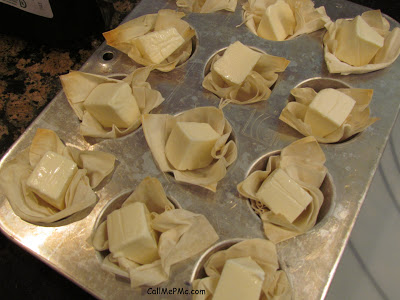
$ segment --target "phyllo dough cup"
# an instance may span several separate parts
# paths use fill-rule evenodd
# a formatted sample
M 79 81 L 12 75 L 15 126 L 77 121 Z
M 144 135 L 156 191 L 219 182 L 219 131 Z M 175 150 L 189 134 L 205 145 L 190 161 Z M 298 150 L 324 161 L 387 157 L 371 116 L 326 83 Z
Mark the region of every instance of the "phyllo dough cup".
M 244 197 L 250 200 L 252 207 L 260 217 L 263 223 L 265 236 L 274 243 L 278 243 L 308 231 L 314 226 L 317 220 L 318 214 L 324 200 L 324 196 L 320 189 L 327 173 L 327 169 L 324 165 L 325 161 L 325 155 L 314 137 L 307 137 L 296 141 L 281 150 L 281 154 L 269 157 L 266 169 L 265 171 L 259 170 L 252 173 L 243 181 L 237 185 L 238 192 Z M 311 202 L 301 214 L 293 222 L 289 222 L 282 214 L 275 214 L 258 199 L 257 194 L 262 184 L 275 169 L 282 169 L 306 191 L 310 194 L 312 198 Z
M 31 146 L 20 153 L 13 159 L 6 163 L 0 174 L 0 191 L 6 196 L 16 215 L 29 222 L 40 223 L 51 223 L 62 219 L 91 206 L 97 201 L 97 197 L 92 189 L 99 185 L 102 180 L 106 177 L 114 170 L 115 156 L 111 154 L 99 151 L 83 151 L 69 146 L 65 146 L 54 131 L 46 129 L 37 129 L 36 135 L 33 139 Z M 64 198 L 65 208 L 60 211 L 38 197 L 27 187 L 27 179 L 41 159 L 48 151 L 52 151 L 69 159 L 77 164 L 78 170 L 73 177 L 68 187 Z
M 142 120 L 144 134 L 153 156 L 162 172 L 172 172 L 176 180 L 201 186 L 215 192 L 218 182 L 225 176 L 227 167 L 233 163 L 237 157 L 237 148 L 235 142 L 229 139 L 232 132 L 231 126 L 224 116 L 223 111 L 215 107 L 199 107 L 184 112 L 176 116 L 172 116 L 167 114 L 149 114 L 143 115 Z M 166 143 L 174 125 L 177 122 L 190 122 L 207 123 L 221 136 L 216 142 L 211 152 L 212 157 L 214 158 L 210 165 L 200 169 L 181 171 L 174 169 L 167 159 L 165 152 Z
M 124 257 L 114 257 L 112 253 L 108 254 L 102 262 L 102 268 L 117 275 L 125 277 L 130 279 L 132 287 L 149 286 L 154 286 L 159 284 L 168 280 L 173 265 L 191 257 L 203 251 L 217 241 L 219 237 L 205 216 L 182 209 L 175 209 L 173 205 L 168 199 L 160 182 L 155 178 L 147 177 L 137 186 L 132 194 L 126 199 L 122 205 L 124 207 L 139 202 L 145 204 L 150 214 L 150 224 L 158 236 L 158 252 L 159 258 L 152 262 L 142 265 Z M 98 251 L 105 251 L 109 249 L 108 235 L 107 230 L 107 220 L 100 224 L 94 231 L 92 238 L 93 247 Z
M 215 12 L 220 10 L 224 10 L 232 12 L 234 12 L 236 8 L 237 4 L 237 0 L 177 0 L 176 3 L 178 7 L 187 8 L 189 11 L 197 13 L 210 13 Z
M 354 66 L 342 61 L 335 56 L 338 46 L 338 41 L 337 36 L 341 29 L 349 20 L 339 19 L 334 22 L 330 22 L 325 25 L 327 32 L 324 37 L 324 53 L 327 66 L 330 73 L 339 73 L 342 75 L 367 73 L 385 68 L 392 64 L 396 60 L 400 53 L 400 28 L 396 27 L 391 31 L 389 22 L 384 18 L 379 10 L 374 10 L 361 13 L 361 18 L 378 34 L 384 38 L 384 42 L 383 45 L 373 57 L 369 63 L 361 66 Z
M 341 92 L 353 99 L 355 104 L 349 115 L 341 126 L 331 133 L 323 137 L 318 136 L 313 133 L 311 127 L 305 123 L 305 117 L 308 107 L 317 94 L 317 93 L 314 89 L 306 87 L 307 88 L 295 88 L 291 90 L 291 93 L 294 97 L 296 101 L 289 102 L 282 111 L 279 119 L 287 124 L 305 136 L 314 136 L 319 143 L 333 143 L 343 141 L 364 130 L 379 119 L 370 117 L 370 110 L 369 105 L 373 95 L 373 90 L 369 89 L 347 88 L 341 88 L 336 90 Z
M 295 21 L 290 31 L 292 31 L 283 40 L 288 40 L 296 37 L 300 35 L 310 33 L 325 27 L 323 26 L 330 21 L 323 6 L 316 8 L 314 7 L 314 3 L 310 0 L 283 0 L 289 5 L 294 17 Z M 264 15 L 268 7 L 275 4 L 277 1 L 267 0 L 248 0 L 243 6 L 243 18 L 244 22 L 251 32 L 258 36 L 260 31 L 259 26 Z M 276 20 L 271 20 L 273 27 L 277 23 Z M 282 24 L 287 26 L 289 24 Z
M 252 69 L 241 84 L 230 83 L 215 70 L 214 65 L 223 57 L 218 54 L 213 57 L 211 63 L 210 72 L 205 77 L 202 84 L 204 88 L 210 91 L 226 102 L 242 105 L 254 103 L 267 100 L 271 94 L 271 88 L 278 78 L 278 73 L 284 72 L 290 61 L 282 57 L 274 56 L 268 54 L 262 53 L 260 57 Z M 236 42 L 230 46 L 232 46 L 241 42 Z M 256 52 L 258 51 L 247 49 L 249 51 Z
M 194 31 L 187 22 L 181 20 L 186 14 L 168 9 L 164 9 L 155 14 L 148 14 L 129 21 L 108 32 L 103 33 L 108 45 L 113 47 L 128 55 L 134 61 L 144 66 L 149 66 L 163 72 L 168 72 L 172 70 L 178 65 L 186 61 L 191 55 L 193 50 L 192 39 L 195 35 Z M 169 29 L 174 27 L 185 42 L 181 45 L 160 63 L 154 63 L 148 56 L 149 53 L 142 53 L 143 49 L 137 42 L 138 39 L 149 33 Z M 151 48 L 152 50 L 160 45 L 154 44 Z M 168 18 L 168 22 L 164 21 Z M 160 47 L 160 52 L 163 50 Z
M 115 79 L 104 76 L 77 71 L 72 71 L 60 77 L 64 92 L 69 103 L 76 114 L 81 121 L 80 128 L 80 133 L 84 136 L 104 138 L 115 138 L 127 135 L 137 129 L 141 124 L 141 115 L 149 113 L 153 109 L 160 105 L 164 100 L 161 93 L 151 88 L 150 84 L 146 81 L 152 69 L 148 67 L 136 69 L 122 80 Z M 97 119 L 85 108 L 85 102 L 93 90 L 100 85 L 105 83 L 124 84 L 129 84 L 132 92 L 132 96 L 136 102 L 137 106 L 135 112 L 139 109 L 138 115 L 128 128 L 117 127 L 114 123 L 111 127 L 105 127 L 101 124 L 105 122 Z M 106 109 L 103 114 L 110 112 Z M 101 116 L 100 112 L 98 115 Z
M 271 241 L 260 239 L 244 240 L 230 247 L 230 248 L 213 253 L 206 262 L 204 266 L 205 273 L 208 277 L 194 280 L 192 284 L 193 288 L 197 290 L 206 290 L 205 294 L 194 295 L 193 300 L 212 299 L 226 261 L 230 259 L 245 257 L 249 257 L 261 267 L 265 274 L 265 278 L 262 284 L 262 289 L 260 299 L 265 299 L 288 300 L 292 299 L 292 289 L 286 274 L 284 271 L 279 269 L 279 265 L 276 247 Z

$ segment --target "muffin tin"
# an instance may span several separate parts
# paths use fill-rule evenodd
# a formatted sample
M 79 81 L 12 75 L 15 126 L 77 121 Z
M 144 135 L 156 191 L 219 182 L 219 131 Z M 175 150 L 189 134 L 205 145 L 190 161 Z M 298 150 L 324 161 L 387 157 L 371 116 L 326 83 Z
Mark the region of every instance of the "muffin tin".
M 24 148 L 28 147 L 37 128 L 43 127 L 54 130 L 66 144 L 80 148 L 106 151 L 116 155 L 118 161 L 113 175 L 95 191 L 100 199 L 92 209 L 53 224 L 42 226 L 25 222 L 15 215 L 4 197 L 0 198 L 0 226 L 2 231 L 19 245 L 98 298 L 111 299 L 157 299 L 161 297 L 168 299 L 191 299 L 190 295 L 164 295 L 148 294 L 148 287 L 133 291 L 127 281 L 101 269 L 101 257 L 88 242 L 94 227 L 109 209 L 111 201 L 117 203 L 127 196 L 120 191 L 131 190 L 147 176 L 157 177 L 161 181 L 168 197 L 183 208 L 206 216 L 219 235 L 221 245 L 247 238 L 264 238 L 261 220 L 250 208 L 247 201 L 239 196 L 236 187 L 249 173 L 264 166 L 269 155 L 278 153 L 281 149 L 302 136 L 277 118 L 290 99 L 291 88 L 312 82 L 315 88 L 345 86 L 374 89 L 374 96 L 370 106 L 372 115 L 381 119 L 363 132 L 342 143 L 321 145 L 327 159 L 328 174 L 322 188 L 327 199 L 320 213 L 317 224 L 309 232 L 278 244 L 277 248 L 281 267 L 287 274 L 293 289 L 294 299 L 321 299 L 325 296 L 373 176 L 399 110 L 398 97 L 400 93 L 400 59 L 386 69 L 367 74 L 342 76 L 329 73 L 324 62 L 322 40 L 324 30 L 283 42 L 267 41 L 252 34 L 244 25 L 236 28 L 242 21 L 242 1 L 239 2 L 235 13 L 221 12 L 210 14 L 189 14 L 184 18 L 196 31 L 195 49 L 189 60 L 169 73 L 153 72 L 148 79 L 152 87 L 160 91 L 166 100 L 151 113 L 177 114 L 197 106 L 218 106 L 219 98 L 201 87 L 209 59 L 216 53 L 238 40 L 246 45 L 291 61 L 286 71 L 280 74 L 269 100 L 250 105 L 228 105 L 222 110 L 233 128 L 232 136 L 238 145 L 238 160 L 228 168 L 227 174 L 214 193 L 200 187 L 178 182 L 171 176 L 160 171 L 153 159 L 144 137 L 141 127 L 127 136 L 111 140 L 85 138 L 79 135 L 79 121 L 61 91 L 12 147 L 2 159 L 0 167 Z M 81 71 L 110 76 L 129 73 L 136 65 L 127 56 L 103 43 L 84 65 Z M 172 267 L 170 280 L 159 287 L 191 289 L 191 280 L 202 272 L 198 268 L 204 253 L 200 254 Z M 368 9 L 343 0 L 329 1 L 315 1 L 316 8 L 324 4 L 330 19 L 355 17 Z M 128 16 L 128 20 L 166 8 L 176 9 L 175 1 L 154 0 L 141 2 Z M 391 27 L 400 25 L 388 16 Z

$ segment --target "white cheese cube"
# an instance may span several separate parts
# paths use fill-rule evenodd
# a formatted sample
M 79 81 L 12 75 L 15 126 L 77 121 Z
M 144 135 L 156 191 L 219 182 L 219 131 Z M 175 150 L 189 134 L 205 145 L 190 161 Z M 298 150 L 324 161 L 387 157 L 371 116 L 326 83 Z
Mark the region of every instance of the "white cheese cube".
M 109 244 L 109 249 L 115 258 L 124 257 L 141 264 L 147 264 L 159 259 L 156 237 L 155 233 L 150 224 L 150 214 L 145 204 L 141 202 L 136 202 L 114 211 L 107 217 L 107 228 Z
M 255 196 L 274 213 L 282 215 L 291 223 L 303 212 L 312 200 L 311 195 L 304 189 L 283 170 L 278 168 L 270 174 L 260 187 Z
M 251 8 L 254 10 L 263 11 L 266 9 L 267 3 L 265 0 L 253 0 L 251 4 Z
M 65 208 L 65 195 L 70 183 L 72 180 L 78 169 L 77 164 L 71 160 L 61 155 L 51 151 L 47 151 L 43 156 L 39 162 L 38 162 L 33 171 L 28 178 L 27 183 L 28 188 L 49 204 L 61 210 Z
M 242 258 L 228 259 L 225 263 L 212 300 L 258 300 L 260 297 L 263 282 L 265 278 L 265 273 L 261 267 L 253 260 L 249 257 L 244 257 Z
M 172 27 L 166 29 L 152 32 L 146 34 L 142 36 L 135 39 L 135 43 L 142 56 L 150 61 L 155 64 L 159 64 L 163 61 L 179 48 L 185 41 L 183 37 L 179 33 L 176 28 Z
M 356 102 L 349 96 L 341 92 L 334 89 L 324 89 L 319 92 L 312 101 L 307 109 L 304 121 L 306 124 L 310 125 L 313 135 L 323 137 L 331 133 L 340 127 L 344 122 L 351 112 Z
M 186 122 L 177 122 L 173 128 L 167 141 L 165 151 L 167 159 L 176 170 L 192 170 L 202 168 L 207 166 L 212 162 L 213 158 L 211 154 L 212 149 L 220 136 L 208 123 Z
M 255 65 L 256 65 L 262 54 L 251 49 L 240 42 L 236 40 L 236 42 L 230 45 L 225 51 L 223 55 L 219 60 L 214 63 L 213 67 L 214 71 L 220 75 L 225 81 L 232 84 L 239 85 L 243 82 L 253 69 Z
M 92 91 L 84 102 L 85 109 L 104 127 L 112 127 L 113 124 L 119 128 L 128 128 L 136 121 L 140 118 L 141 114 L 135 98 L 133 96 L 131 87 L 125 81 L 120 83 L 104 83 L 100 84 Z
M 159 31 L 170 28 L 172 27 L 176 29 L 179 34 L 183 37 L 187 36 L 189 31 L 191 30 L 190 25 L 185 21 L 176 17 L 175 15 L 170 13 L 169 11 L 165 11 L 161 10 L 158 14 L 154 27 L 154 32 Z
M 281 41 L 285 40 L 288 36 L 293 34 L 295 29 L 296 21 L 293 12 L 290 7 L 286 2 L 282 0 L 278 0 L 277 2 L 267 7 L 265 12 L 262 17 L 257 30 L 257 34 L 261 37 L 265 39 L 277 41 Z
M 340 60 L 354 66 L 362 66 L 366 65 L 371 61 L 378 51 L 384 44 L 384 38 L 365 22 L 361 16 L 357 16 L 356 18 L 350 21 L 345 20 L 343 26 L 338 31 L 336 39 L 337 39 L 337 48 L 334 54 Z

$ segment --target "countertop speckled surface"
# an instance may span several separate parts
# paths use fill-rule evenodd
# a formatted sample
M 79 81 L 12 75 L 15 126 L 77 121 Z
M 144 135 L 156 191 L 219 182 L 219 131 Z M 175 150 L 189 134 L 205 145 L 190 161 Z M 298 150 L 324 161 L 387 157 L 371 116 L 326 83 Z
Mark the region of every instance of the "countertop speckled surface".
M 76 41 L 67 47 L 56 47 L 30 41 L 26 39 L 10 35 L 6 33 L 0 34 L 0 156 L 2 156 L 13 143 L 61 89 L 59 75 L 64 74 L 71 70 L 78 70 L 94 51 L 104 40 L 101 34 L 92 35 L 83 40 Z M 91 298 L 88 294 L 56 272 L 11 242 L 0 233 L 0 290 L 12 299 L 52 299 Z M 400 5 L 397 1 L 380 1 L 356 0 L 355 2 L 371 8 L 379 8 L 385 13 L 400 21 L 399 11 Z M 113 1 L 114 12 L 110 27 L 115 28 L 133 8 L 138 1 L 121 0 Z
M 104 40 L 100 32 L 75 41 L 66 46 L 49 45 L 4 33 L 0 33 L 0 157 L 4 154 L 45 107 L 61 89 L 59 75 L 67 73 L 71 70 L 78 70 Z M 91 299 L 90 295 L 39 260 L 7 239 L 4 235 L 0 233 L 0 290 L 7 295 L 6 299 Z M 134 7 L 140 0 L 114 0 L 109 29 L 115 28 Z
M 39 42 L 32 41 L 16 36 L 0 33 L 0 157 L 4 153 L 61 89 L 59 75 L 67 73 L 71 70 L 78 70 L 104 40 L 101 33 L 90 35 L 83 39 L 76 40 L 63 47 L 50 46 Z M 113 3 L 114 10 L 109 28 L 115 28 L 134 7 L 137 0 L 118 0 Z

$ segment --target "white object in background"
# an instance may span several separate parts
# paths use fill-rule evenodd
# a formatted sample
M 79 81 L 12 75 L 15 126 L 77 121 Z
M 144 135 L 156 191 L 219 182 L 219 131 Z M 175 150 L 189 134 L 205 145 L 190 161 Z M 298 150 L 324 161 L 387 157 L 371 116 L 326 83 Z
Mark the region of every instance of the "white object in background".
M 36 15 L 48 18 L 53 18 L 53 13 L 49 0 L 0 0 L 0 2 L 14 7 Z
M 400 270 L 400 189 L 399 181 L 400 175 L 400 118 L 398 118 L 393 129 L 388 143 L 382 157 L 377 171 L 374 177 L 350 238 L 326 298 L 326 300 L 346 299 L 357 300 L 380 300 L 399 299 L 400 290 L 399 286 Z

